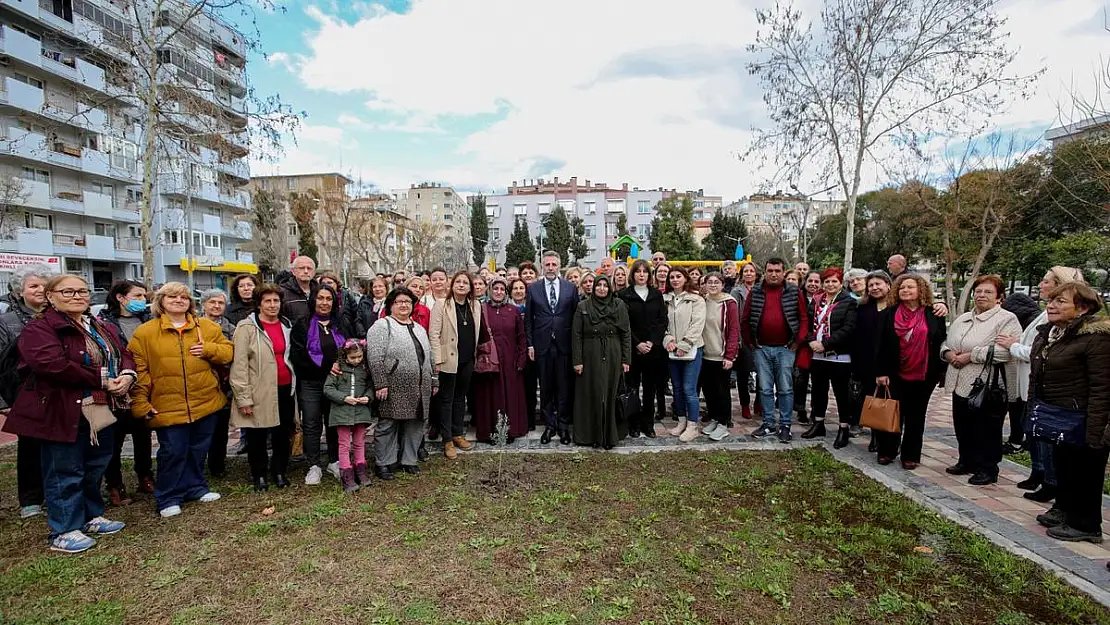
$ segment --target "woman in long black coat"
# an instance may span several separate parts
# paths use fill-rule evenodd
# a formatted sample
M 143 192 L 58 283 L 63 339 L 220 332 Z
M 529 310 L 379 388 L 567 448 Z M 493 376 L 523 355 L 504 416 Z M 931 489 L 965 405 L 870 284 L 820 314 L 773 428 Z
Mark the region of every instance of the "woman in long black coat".
M 574 437 L 576 444 L 598 446 L 610 449 L 627 434 L 627 424 L 619 422 L 617 416 L 617 397 L 623 375 L 628 371 L 631 358 L 631 336 L 627 309 L 624 303 L 611 293 L 611 282 L 607 275 L 596 276 L 591 295 L 580 302 L 574 316 L 572 328 L 572 362 L 576 374 L 574 406 L 575 413 Z
M 649 438 L 655 438 L 655 397 L 657 389 L 666 383 L 667 363 L 662 343 L 668 322 L 666 307 L 662 293 L 651 284 L 651 268 L 647 261 L 638 260 L 632 266 L 629 286 L 617 294 L 627 307 L 632 347 L 632 359 L 626 380 L 630 389 L 642 389 L 641 413 L 637 421 L 628 424 L 629 436 L 635 437 L 641 432 Z

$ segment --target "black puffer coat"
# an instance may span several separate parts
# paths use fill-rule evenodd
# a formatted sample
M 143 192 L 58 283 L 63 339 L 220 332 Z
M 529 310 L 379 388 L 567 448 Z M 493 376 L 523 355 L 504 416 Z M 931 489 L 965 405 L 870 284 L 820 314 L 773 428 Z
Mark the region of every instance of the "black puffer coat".
M 857 302 L 848 292 L 843 290 L 838 293 L 834 302 L 829 321 L 829 334 L 823 338 L 822 342 L 826 352 L 833 352 L 843 354 L 849 354 L 852 349 L 852 344 L 856 323 L 856 314 Z M 817 325 L 820 306 L 815 307 L 812 300 L 808 304 L 809 329 L 806 340 L 808 342 L 816 340 Z
M 1033 298 L 1023 293 L 1013 293 L 1005 299 L 1001 305 L 1002 308 L 1014 314 L 1018 319 L 1023 329 L 1027 328 L 1041 313 L 1041 308 Z
M 1110 436 L 1107 432 L 1107 426 L 1110 421 L 1110 320 L 1100 314 L 1084 315 L 1069 325 L 1061 338 L 1048 346 L 1048 339 L 1051 324 L 1042 325 L 1031 349 L 1030 401 L 1037 399 L 1045 403 L 1086 412 L 1086 442 L 1089 447 L 1100 448 L 1110 446 Z

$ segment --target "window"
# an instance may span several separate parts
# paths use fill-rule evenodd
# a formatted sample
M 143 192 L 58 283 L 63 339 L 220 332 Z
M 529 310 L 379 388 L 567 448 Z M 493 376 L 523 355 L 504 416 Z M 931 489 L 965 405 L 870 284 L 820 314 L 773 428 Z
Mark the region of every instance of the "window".
M 287 190 L 295 190 L 296 188 L 296 184 L 294 178 L 290 178 L 286 180 L 286 186 Z
M 162 240 L 164 245 L 180 245 L 182 241 L 182 234 L 180 230 L 165 230 L 162 234 Z
M 585 228 L 585 235 L 584 233 L 585 238 L 591 239 L 596 238 L 597 233 L 596 230 L 596 225 L 586 225 Z
M 192 250 L 194 254 L 198 248 L 202 247 L 203 241 L 203 233 L 194 231 L 191 231 L 191 240 Z
M 539 202 L 538 205 L 538 210 L 539 214 L 547 214 L 551 212 L 551 202 Z
M 558 200 L 557 203 L 559 207 L 563 209 L 566 214 L 570 215 L 574 215 L 575 211 L 575 200 Z
M 217 217 L 221 217 L 221 209 L 214 207 L 204 207 L 205 214 Z
M 299 236 L 298 233 L 298 227 L 296 223 L 287 223 L 287 235 L 291 237 L 295 237 Z
M 105 184 L 98 182 L 93 182 L 89 184 L 90 191 L 109 196 L 114 198 L 114 189 L 113 185 Z
M 94 235 L 115 238 L 117 232 L 115 224 L 99 223 L 94 223 Z
M 489 242 L 498 241 L 500 238 L 500 232 L 499 228 L 489 228 Z
M 619 199 L 615 200 L 611 199 L 607 201 L 607 213 L 623 213 L 625 210 L 625 202 L 623 199 Z
M 221 247 L 221 242 L 220 235 L 214 234 L 204 234 L 204 243 L 205 247 L 210 248 L 217 248 L 217 249 Z
M 13 72 L 13 78 L 18 81 L 23 83 L 40 89 L 44 89 L 44 82 L 36 78 L 27 76 L 28 75 L 18 72 Z
M 639 200 L 637 207 L 637 213 L 642 215 L 645 214 L 649 214 L 651 211 L 651 204 L 650 200 Z
M 445 213 L 443 216 L 443 220 L 445 221 L 449 221 L 452 219 L 452 215 L 449 213 Z
M 514 204 L 514 216 L 527 216 L 527 204 Z
M 29 30 L 19 25 L 15 24 L 11 24 L 7 26 L 15 31 L 23 34 L 36 41 L 41 41 L 41 35 L 34 31 Z
M 104 136 L 101 142 L 101 146 L 104 152 L 110 155 L 112 167 L 125 170 L 134 173 L 137 169 L 137 161 L 138 149 L 136 144 L 118 137 L 108 136 Z
M 134 238 L 142 238 L 142 227 L 139 225 L 128 225 L 128 236 Z
M 127 202 L 130 203 L 137 202 L 141 202 L 143 198 L 143 194 L 142 191 L 133 189 L 127 189 Z
M 499 218 L 501 214 L 500 206 L 496 204 L 487 204 L 486 209 L 486 213 L 488 217 Z
M 31 181 L 43 182 L 50 183 L 50 171 L 38 169 L 24 166 L 22 169 L 21 175 L 23 179 Z
M 129 264 L 128 271 L 129 279 L 140 281 L 144 280 L 145 276 L 144 271 L 144 266 L 141 264 Z
M 586 201 L 588 202 L 584 202 L 584 208 L 587 215 L 596 214 L 596 202 L 590 201 Z
M 25 213 L 25 223 L 27 228 L 46 230 L 52 230 L 53 228 L 52 217 L 48 215 L 29 213 Z
M 46 135 L 46 127 L 43 125 L 34 123 L 23 119 L 16 120 L 16 126 L 21 129 L 30 132 L 36 133 L 42 135 Z
M 650 236 L 651 232 L 651 224 L 642 224 L 639 228 L 639 238 L 646 238 Z
M 605 233 L 607 237 L 615 237 L 617 234 L 617 223 L 605 223 Z

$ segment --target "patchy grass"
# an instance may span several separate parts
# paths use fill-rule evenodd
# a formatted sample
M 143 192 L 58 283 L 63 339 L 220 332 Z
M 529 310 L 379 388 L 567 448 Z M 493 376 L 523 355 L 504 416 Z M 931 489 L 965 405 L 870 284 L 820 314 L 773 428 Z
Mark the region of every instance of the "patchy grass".
M 872 482 L 819 449 L 779 452 L 681 452 L 633 455 L 507 456 L 503 462 L 514 477 L 508 489 L 488 486 L 499 459 L 491 455 L 465 457 L 454 464 L 434 459 L 419 477 L 406 476 L 344 498 L 336 482 L 259 495 L 233 487 L 246 481 L 245 466 L 233 465 L 233 477 L 214 485 L 229 495 L 212 506 L 187 505 L 181 518 L 158 520 L 149 497 L 110 515 L 128 522 L 128 528 L 80 557 L 47 553 L 43 521 L 19 522 L 13 510 L 14 469 L 1 468 L 5 509 L 0 522 L 0 619 L 4 623 L 294 624 L 553 625 L 620 623 L 700 625 L 750 623 L 916 624 L 921 623 L 1053 624 L 1110 622 L 1110 613 L 1040 569 Z

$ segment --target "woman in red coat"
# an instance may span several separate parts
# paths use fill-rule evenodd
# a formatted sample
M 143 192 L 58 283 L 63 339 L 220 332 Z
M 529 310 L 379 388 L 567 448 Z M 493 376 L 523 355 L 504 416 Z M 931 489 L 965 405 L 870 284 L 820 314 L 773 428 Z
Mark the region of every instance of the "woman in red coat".
M 47 308 L 26 325 L 19 337 L 20 369 L 27 374 L 5 423 L 4 431 L 40 441 L 47 519 L 51 532 L 50 549 L 66 553 L 86 551 L 97 543 L 90 535 L 112 534 L 123 530 L 124 523 L 103 518 L 104 504 L 99 485 L 114 450 L 115 418 L 112 411 L 129 407 L 128 393 L 136 378 L 132 355 L 117 339 L 117 335 L 87 313 L 90 295 L 88 283 L 76 275 L 59 275 L 46 282 Z
M 474 420 L 477 440 L 490 443 L 497 426 L 497 414 L 499 410 L 508 419 L 508 441 L 526 435 L 528 430 L 524 389 L 524 369 L 526 362 L 526 345 L 523 318 L 517 307 L 510 300 L 506 281 L 499 277 L 491 277 L 489 284 L 490 301 L 484 304 L 483 320 L 497 349 L 500 372 L 475 374 L 476 388 Z
M 430 326 L 430 317 L 431 313 L 428 307 L 419 301 L 423 296 L 424 292 L 423 281 L 418 277 L 412 277 L 405 286 L 410 289 L 417 298 L 417 302 L 413 305 L 412 319 L 428 331 Z M 386 307 L 382 306 L 379 317 L 384 319 L 387 315 Z

